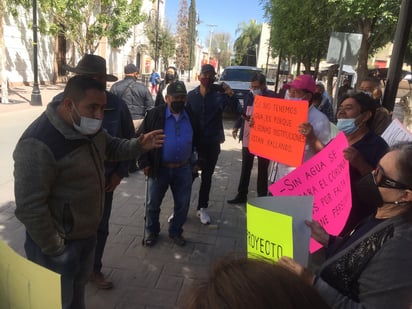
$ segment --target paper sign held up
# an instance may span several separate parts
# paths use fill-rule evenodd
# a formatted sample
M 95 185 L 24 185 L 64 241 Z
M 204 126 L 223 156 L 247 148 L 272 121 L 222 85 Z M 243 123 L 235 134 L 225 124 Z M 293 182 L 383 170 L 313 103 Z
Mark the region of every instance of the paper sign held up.
M 321 224 L 330 235 L 338 235 L 342 230 L 347 220 L 352 206 L 352 202 L 349 173 L 349 163 L 343 156 L 343 150 L 348 147 L 348 143 L 344 133 L 340 132 L 323 150 L 295 170 L 284 177 L 277 182 L 270 186 L 269 190 L 275 196 L 287 196 L 304 195 L 314 196 L 313 219 Z M 310 251 L 314 252 L 322 246 L 313 240 L 311 240 Z
M 2 241 L 0 239 L 0 308 L 29 308 L 34 309 L 55 308 L 57 309 L 62 307 L 61 302 L 61 290 L 60 275 L 49 270 L 26 259 L 15 252 Z
M 412 134 L 396 117 L 380 136 L 386 141 L 389 146 L 392 146 L 400 142 L 408 142 L 412 141 Z
M 301 123 L 306 122 L 308 118 L 308 101 L 296 101 L 265 97 L 261 96 L 256 96 L 254 101 L 253 118 L 254 124 L 250 131 L 249 150 L 256 155 L 292 166 L 298 166 L 302 163 L 305 143 L 305 136 L 298 132 L 298 127 Z
M 312 214 L 313 202 L 313 197 L 307 196 L 299 196 L 287 197 L 283 196 L 277 197 L 268 197 L 253 198 L 248 200 L 247 209 L 247 250 L 250 257 L 258 256 L 276 261 L 282 256 L 288 256 L 294 259 L 303 265 L 307 265 L 308 259 L 310 231 L 308 227 L 304 224 L 304 220 L 310 220 Z

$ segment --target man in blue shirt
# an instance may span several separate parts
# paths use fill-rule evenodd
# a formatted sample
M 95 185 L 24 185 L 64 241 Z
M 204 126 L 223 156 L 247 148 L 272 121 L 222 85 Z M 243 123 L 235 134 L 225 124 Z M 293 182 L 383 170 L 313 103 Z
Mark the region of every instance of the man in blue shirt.
M 202 66 L 199 77 L 200 85 L 188 93 L 187 104 L 188 109 L 193 112 L 199 120 L 200 126 L 200 138 L 197 150 L 199 156 L 202 160 L 203 164 L 200 165 L 201 171 L 201 180 L 197 210 L 197 214 L 200 218 L 201 223 L 206 224 L 210 224 L 210 218 L 206 210 L 208 206 L 212 177 L 218 158 L 220 151 L 220 144 L 225 141 L 222 119 L 222 114 L 226 105 L 230 106 L 232 110 L 240 114 L 242 108 L 238 99 L 234 97 L 232 89 L 227 84 L 218 85 L 214 84 L 216 73 L 214 67 L 208 63 Z
M 137 134 L 148 132 L 155 128 L 163 128 L 166 136 L 163 148 L 149 152 L 139 158 L 139 164 L 144 170 L 145 175 L 148 176 L 148 195 L 146 209 L 146 226 L 147 236 L 145 240 L 145 245 L 150 247 L 156 243 L 160 230 L 159 218 L 160 208 L 163 198 L 169 186 L 173 194 L 174 206 L 174 215 L 169 224 L 169 237 L 179 246 L 184 246 L 186 242 L 182 235 L 183 229 L 182 227 L 186 220 L 190 202 L 192 183 L 192 164 L 191 159 L 197 140 L 197 131 L 196 122 L 190 112 L 185 109 L 185 104 L 187 93 L 184 83 L 180 81 L 175 81 L 168 86 L 166 96 L 166 105 L 161 105 L 149 110 Z

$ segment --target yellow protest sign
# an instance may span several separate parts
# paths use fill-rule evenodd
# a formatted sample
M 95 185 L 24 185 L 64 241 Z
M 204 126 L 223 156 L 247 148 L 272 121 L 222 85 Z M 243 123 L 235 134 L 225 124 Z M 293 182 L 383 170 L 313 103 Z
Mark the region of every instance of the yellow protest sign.
M 51 271 L 32 262 L 19 255 L 0 239 L 0 296 L 1 308 L 28 309 L 61 308 L 61 290 L 60 275 Z
M 256 207 L 248 203 L 247 206 L 247 251 L 249 257 L 259 256 L 276 261 L 283 256 L 288 256 L 293 258 L 293 240 L 292 217 L 287 215 Z

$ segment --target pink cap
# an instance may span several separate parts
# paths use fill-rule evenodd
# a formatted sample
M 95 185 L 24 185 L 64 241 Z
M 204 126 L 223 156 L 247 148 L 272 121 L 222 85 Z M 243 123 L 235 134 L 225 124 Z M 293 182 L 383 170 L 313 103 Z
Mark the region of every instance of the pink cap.
M 301 90 L 305 90 L 311 92 L 311 93 L 315 93 L 316 89 L 316 84 L 311 75 L 307 74 L 297 76 L 293 81 L 287 84 L 289 88 L 293 88 Z

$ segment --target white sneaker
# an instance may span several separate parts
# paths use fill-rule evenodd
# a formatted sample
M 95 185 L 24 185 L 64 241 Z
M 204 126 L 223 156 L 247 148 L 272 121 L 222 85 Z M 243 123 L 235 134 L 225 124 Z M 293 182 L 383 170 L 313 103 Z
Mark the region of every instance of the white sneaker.
M 203 224 L 210 224 L 211 220 L 209 215 L 207 213 L 205 208 L 199 208 L 201 209 L 197 211 L 197 215 L 200 219 L 200 222 Z
M 174 213 L 172 213 L 169 217 L 167 221 L 169 222 L 167 223 L 170 223 L 174 217 Z

